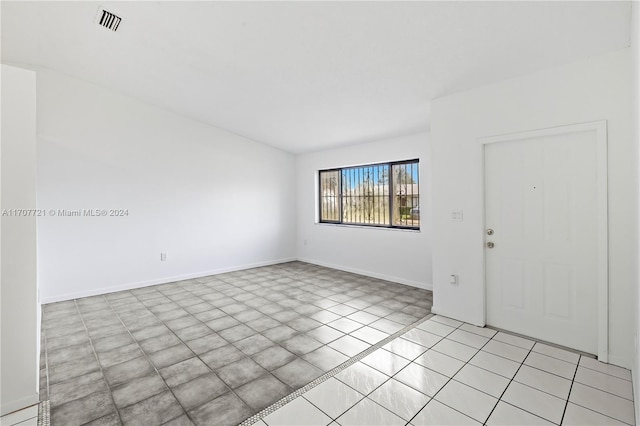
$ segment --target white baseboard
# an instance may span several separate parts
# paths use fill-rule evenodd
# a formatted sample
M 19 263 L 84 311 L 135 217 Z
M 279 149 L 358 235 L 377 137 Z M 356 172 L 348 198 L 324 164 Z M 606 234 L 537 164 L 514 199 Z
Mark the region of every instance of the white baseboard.
M 3 400 L 0 409 L 0 415 L 3 416 L 14 412 L 34 405 L 39 402 L 39 396 L 38 392 L 33 394 L 16 400 L 10 401 Z
M 298 260 L 304 262 L 335 269 L 398 283 L 432 291 L 433 287 L 431 283 L 419 282 L 402 278 L 349 267 L 321 262 L 310 259 L 296 258 L 288 258 L 242 265 L 175 276 L 166 277 L 145 281 L 127 283 L 114 286 L 69 293 L 41 298 L 40 304 L 52 303 L 80 298 L 101 295 L 121 291 L 129 290 L 173 282 L 224 273 L 284 263 Z
M 476 326 L 483 327 L 487 324 L 484 323 L 480 324 L 473 321 L 469 318 L 465 318 L 457 313 L 450 312 L 445 310 L 441 310 L 438 306 L 434 304 L 431 309 L 431 312 L 434 314 L 443 316 L 460 321 L 462 321 Z M 609 354 L 608 363 L 614 365 L 629 369 L 631 369 L 631 367 L 628 359 L 624 357 Z M 638 395 L 635 392 L 637 386 L 635 376 L 634 378 L 634 395 Z M 532 337 L 530 338 L 536 340 L 536 339 Z
M 610 364 L 625 368 L 631 370 L 632 368 L 631 362 L 625 357 L 614 355 L 613 355 L 609 353 L 608 356 L 608 364 Z
M 313 264 L 321 266 L 353 273 L 370 277 L 398 283 L 432 291 L 433 287 L 431 283 L 427 283 L 410 280 L 402 278 L 373 272 L 345 266 L 332 264 L 311 259 L 302 258 L 298 258 L 299 261 Z
M 434 304 L 431 309 L 431 312 L 434 314 L 450 318 L 456 320 L 464 322 L 480 327 L 483 327 L 487 324 L 483 323 L 478 323 L 478 322 L 460 315 L 459 313 L 440 309 L 437 305 Z
M 176 276 L 166 277 L 145 281 L 127 283 L 115 286 L 99 288 L 85 291 L 62 294 L 43 298 L 40 302 L 42 304 L 52 303 L 80 298 L 101 295 L 121 291 L 134 289 L 184 280 L 231 272 L 265 266 L 267 266 L 289 262 L 298 260 L 295 258 L 281 259 L 229 267 L 212 270 L 204 271 Z

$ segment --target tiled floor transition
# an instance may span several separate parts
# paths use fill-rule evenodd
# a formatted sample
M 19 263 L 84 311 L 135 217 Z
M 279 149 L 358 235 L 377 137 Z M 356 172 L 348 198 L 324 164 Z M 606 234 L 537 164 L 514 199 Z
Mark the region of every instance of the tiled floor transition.
M 52 304 L 43 306 L 41 400 L 50 400 L 52 425 L 251 425 L 261 426 L 292 425 L 453 425 L 476 424 L 499 425 L 587 424 L 600 425 L 635 424 L 630 371 L 593 360 L 592 358 L 513 335 L 431 315 L 432 293 L 424 290 L 299 262 L 282 264 Z
M 41 372 L 41 400 L 50 400 L 52 425 L 96 424 L 105 425 L 131 424 L 138 425 L 236 425 L 396 332 L 428 315 L 432 302 L 432 292 L 407 286 L 299 262 L 282 264 L 45 305 L 43 309 Z
M 306 425 L 415 425 L 603 425 L 635 424 L 630 370 L 598 362 L 592 358 L 506 333 L 473 326 L 439 316 L 433 316 L 407 333 L 389 343 L 260 420 L 255 426 Z

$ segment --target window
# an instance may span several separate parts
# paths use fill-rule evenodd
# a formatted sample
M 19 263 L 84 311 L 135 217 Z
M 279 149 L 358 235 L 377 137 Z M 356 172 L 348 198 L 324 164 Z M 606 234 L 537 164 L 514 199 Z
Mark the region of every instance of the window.
M 419 160 L 405 161 L 326 170 L 319 171 L 319 188 L 320 222 L 355 225 L 416 229 L 420 229 L 419 174 Z

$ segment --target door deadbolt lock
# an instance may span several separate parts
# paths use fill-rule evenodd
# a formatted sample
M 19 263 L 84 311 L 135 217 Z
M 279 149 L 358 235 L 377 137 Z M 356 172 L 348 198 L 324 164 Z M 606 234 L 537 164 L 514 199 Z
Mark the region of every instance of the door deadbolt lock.
M 492 248 L 494 247 L 494 243 L 492 242 L 487 242 L 486 246 L 491 249 Z
M 489 228 L 489 229 L 486 230 L 486 234 L 488 235 L 492 235 L 494 234 L 494 230 Z

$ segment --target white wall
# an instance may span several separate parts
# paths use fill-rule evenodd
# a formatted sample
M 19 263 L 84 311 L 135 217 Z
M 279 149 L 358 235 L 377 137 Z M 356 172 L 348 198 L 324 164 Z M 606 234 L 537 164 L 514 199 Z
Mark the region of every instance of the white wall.
M 295 163 L 292 155 L 81 81 L 50 72 L 37 72 L 38 103 L 38 207 L 47 211 L 62 209 L 129 209 L 126 217 L 45 217 L 38 220 L 39 271 L 42 302 L 50 302 L 288 260 L 295 258 Z M 167 252 L 167 261 L 160 262 L 160 252 Z
M 2 215 L 1 234 L 1 355 L 0 369 L 1 399 L 0 416 L 38 402 L 39 354 L 39 306 L 37 302 L 36 247 L 36 216 L 13 216 L 12 209 L 36 209 L 36 77 L 34 72 L 3 65 L 1 69 L 1 202 L 0 211 L 7 211 L 7 215 Z
M 424 288 L 431 289 L 431 240 L 429 135 L 425 133 L 412 135 L 297 156 L 297 182 L 298 216 L 297 251 L 299 259 L 313 263 Z M 402 230 L 344 226 L 317 223 L 317 173 L 321 169 L 413 159 L 420 159 L 420 180 L 422 225 L 419 232 Z
M 637 159 L 635 142 L 632 138 L 631 87 L 631 54 L 627 49 L 574 63 L 435 100 L 432 105 L 432 162 L 434 218 L 433 253 L 434 287 L 434 311 L 479 325 L 484 324 L 483 249 L 483 225 L 482 149 L 476 138 L 606 119 L 608 124 L 609 185 L 609 298 L 609 339 L 610 362 L 628 367 L 632 365 L 634 325 L 634 290 L 638 256 L 636 243 L 637 217 Z M 464 210 L 464 222 L 450 222 L 449 215 L 452 210 Z M 460 286 L 448 285 L 449 274 L 459 274 Z
M 632 3 L 631 38 L 632 70 L 633 82 L 633 97 L 634 102 L 631 116 L 635 117 L 634 138 L 636 146 L 640 147 L 640 3 Z M 637 267 L 635 285 L 636 294 L 634 298 L 635 302 L 635 349 L 633 369 L 632 373 L 634 388 L 634 395 L 640 395 L 640 357 L 638 351 L 638 335 L 640 331 L 640 252 L 637 258 Z M 640 419 L 640 398 L 636 397 L 634 401 L 636 412 L 636 419 Z M 640 212 L 640 171 L 638 174 L 638 199 L 639 203 L 638 208 Z M 640 149 L 638 149 L 637 163 L 640 165 Z M 638 241 L 640 244 L 640 224 L 639 227 Z M 636 219 L 640 222 L 640 216 Z

